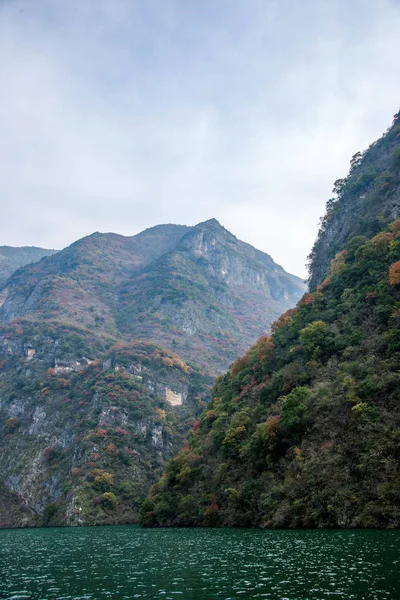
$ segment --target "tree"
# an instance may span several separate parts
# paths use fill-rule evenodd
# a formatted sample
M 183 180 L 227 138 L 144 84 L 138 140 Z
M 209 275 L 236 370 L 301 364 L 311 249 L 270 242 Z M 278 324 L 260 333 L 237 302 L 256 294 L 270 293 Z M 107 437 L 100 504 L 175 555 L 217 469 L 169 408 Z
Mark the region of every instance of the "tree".
M 101 501 L 102 505 L 106 508 L 113 509 L 118 505 L 118 500 L 116 496 L 113 492 L 104 492 L 101 497 Z
M 282 409 L 280 421 L 282 427 L 292 433 L 298 433 L 302 430 L 305 423 L 307 408 L 307 401 L 311 394 L 310 389 L 304 386 L 299 386 L 294 388 L 291 393 L 281 399 L 282 405 Z
M 330 335 L 329 327 L 323 320 L 317 320 L 319 321 L 314 321 L 301 330 L 299 335 L 301 344 L 313 359 L 318 359 L 324 356 L 332 344 L 333 340 L 331 333 Z
M 389 283 L 391 286 L 395 286 L 400 285 L 400 261 L 397 261 L 390 266 L 389 271 Z

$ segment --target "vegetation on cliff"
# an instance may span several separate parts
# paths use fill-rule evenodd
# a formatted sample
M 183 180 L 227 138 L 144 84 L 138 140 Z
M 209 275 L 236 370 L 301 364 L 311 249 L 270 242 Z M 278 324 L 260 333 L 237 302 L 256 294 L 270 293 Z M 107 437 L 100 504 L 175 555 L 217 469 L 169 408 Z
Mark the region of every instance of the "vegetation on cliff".
M 98 338 L 92 332 L 64 324 L 21 319 L 0 329 L 0 460 L 3 485 L 0 489 L 0 505 L 8 506 L 7 511 L 0 511 L 0 526 L 93 524 L 131 522 L 137 520 L 139 507 L 149 488 L 160 476 L 166 459 L 178 451 L 198 415 L 204 407 L 210 385 L 210 379 L 189 366 L 173 353 L 146 342 L 125 343 L 108 338 Z
M 296 308 L 283 314 L 274 325 L 272 337 L 263 337 L 215 383 L 212 402 L 193 428 L 190 441 L 168 465 L 161 481 L 154 486 L 142 507 L 142 520 L 145 525 L 271 526 L 275 527 L 400 526 L 400 219 L 370 239 L 362 236 L 353 237 L 332 263 L 330 276 L 313 292 L 305 294 Z
M 326 214 L 321 218 L 318 236 L 309 256 L 310 287 L 313 291 L 329 272 L 331 260 L 343 249 L 351 237 L 362 235 L 372 237 L 400 216 L 400 112 L 394 115 L 392 124 L 383 136 L 363 152 L 357 152 L 352 158 L 348 175 L 336 181 L 333 190 L 334 196 L 326 203 Z

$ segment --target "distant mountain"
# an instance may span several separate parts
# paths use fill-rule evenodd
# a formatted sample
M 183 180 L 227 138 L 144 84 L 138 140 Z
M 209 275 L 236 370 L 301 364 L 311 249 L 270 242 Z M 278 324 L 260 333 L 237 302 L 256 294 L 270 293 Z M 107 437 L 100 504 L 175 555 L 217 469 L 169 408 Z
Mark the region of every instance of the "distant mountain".
M 212 219 L 194 227 L 183 236 L 173 250 L 165 254 L 132 277 L 121 289 L 121 302 L 117 324 L 120 331 L 140 339 L 152 339 L 176 351 L 182 356 L 206 367 L 210 365 L 218 371 L 226 366 L 256 339 L 268 330 L 271 323 L 282 311 L 294 305 L 304 291 L 304 283 L 298 278 L 287 273 L 266 254 L 239 240 L 219 224 L 216 220 Z
M 177 225 L 159 225 L 132 237 L 96 233 L 80 240 L 55 255 L 21 269 L 10 278 L 1 293 L 0 323 L 8 323 L 20 316 L 63 321 L 127 339 L 136 338 L 160 343 L 211 372 L 221 371 L 252 342 L 268 329 L 272 321 L 284 310 L 294 305 L 306 288 L 300 279 L 287 273 L 268 256 L 234 237 L 214 219 L 191 228 Z
M 25 265 L 39 261 L 45 256 L 49 256 L 56 253 L 56 250 L 51 250 L 34 247 L 22 247 L 0 246 L 0 288 L 5 284 L 7 280 L 16 270 Z

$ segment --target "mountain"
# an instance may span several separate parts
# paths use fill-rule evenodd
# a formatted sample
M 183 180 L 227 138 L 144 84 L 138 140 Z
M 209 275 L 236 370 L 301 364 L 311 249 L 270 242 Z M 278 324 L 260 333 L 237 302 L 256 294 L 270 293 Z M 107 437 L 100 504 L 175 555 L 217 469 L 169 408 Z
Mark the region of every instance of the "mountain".
M 179 242 L 171 252 L 165 254 L 130 279 L 121 289 L 121 308 L 117 322 L 119 330 L 126 335 L 142 339 L 155 340 L 206 369 L 219 372 L 248 347 L 259 335 L 267 330 L 270 324 L 282 311 L 294 305 L 305 289 L 303 282 L 298 278 L 287 273 L 266 254 L 239 240 L 213 219 L 193 227 Z
M 32 263 L 40 261 L 43 257 L 52 255 L 56 253 L 56 251 L 34 247 L 20 247 L 0 246 L 0 288 L 3 287 L 9 277 L 19 268 Z
M 138 518 L 138 509 L 150 486 L 160 475 L 166 458 L 177 452 L 194 421 L 207 401 L 211 380 L 186 364 L 175 354 L 146 342 L 122 342 L 106 336 L 98 337 L 88 330 L 57 322 L 42 322 L 20 319 L 0 329 L 0 458 L 1 472 L 0 495 L 0 527 L 36 525 L 66 525 L 135 522 Z
M 57 319 L 80 325 L 91 326 L 100 331 L 115 331 L 113 317 L 118 305 L 118 288 L 133 272 L 138 271 L 150 262 L 172 248 L 187 228 L 183 226 L 166 225 L 152 228 L 132 237 L 126 237 L 111 233 L 106 234 L 96 233 L 79 240 L 60 252 L 37 263 L 22 268 L 9 279 L 2 292 L 4 300 L 0 310 L 0 322 L 6 323 L 22 316 L 30 316 L 42 319 Z
M 138 338 L 158 343 L 178 353 L 185 359 L 200 365 L 209 372 L 220 372 L 264 332 L 281 312 L 294 305 L 306 288 L 300 279 L 287 273 L 267 255 L 238 240 L 214 219 L 191 228 L 174 225 L 157 226 L 132 237 L 96 233 L 76 242 L 64 250 L 35 264 L 26 266 L 12 275 L 1 292 L 0 323 L 8 323 L 21 316 L 39 319 L 59 320 L 126 339 Z
M 295 308 L 284 313 L 272 327 L 272 335 L 262 337 L 215 382 L 212 402 L 194 425 L 190 439 L 177 456 L 168 463 L 162 478 L 152 489 L 142 508 L 142 522 L 150 526 L 354 527 L 400 527 L 400 218 L 388 224 L 391 217 L 399 217 L 397 200 L 400 195 L 398 151 L 400 124 L 397 114 L 394 123 L 382 139 L 358 159 L 341 189 L 354 184 L 357 168 L 361 179 L 357 193 L 341 191 L 334 205 L 328 204 L 328 212 L 312 254 L 311 267 L 312 291 L 304 295 Z M 367 186 L 364 167 L 374 161 L 379 167 L 381 184 L 373 178 Z
M 394 116 L 392 125 L 381 138 L 372 144 L 366 151 L 357 153 L 353 156 L 347 177 L 336 180 L 333 190 L 335 196 L 327 202 L 325 215 L 322 219 L 318 237 L 309 256 L 310 276 L 310 289 L 314 290 L 329 273 L 331 260 L 343 249 L 350 238 L 359 235 L 372 236 L 400 216 L 400 111 Z
M 213 373 L 219 372 L 266 329 L 281 310 L 295 304 L 305 288 L 300 279 L 288 274 L 267 255 L 236 239 L 214 219 L 195 226 L 159 225 L 132 237 L 95 233 L 59 252 L 15 271 L 0 291 L 0 527 L 43 525 L 84 525 L 138 522 L 140 506 L 152 484 L 161 476 L 166 460 L 177 453 L 209 399 Z

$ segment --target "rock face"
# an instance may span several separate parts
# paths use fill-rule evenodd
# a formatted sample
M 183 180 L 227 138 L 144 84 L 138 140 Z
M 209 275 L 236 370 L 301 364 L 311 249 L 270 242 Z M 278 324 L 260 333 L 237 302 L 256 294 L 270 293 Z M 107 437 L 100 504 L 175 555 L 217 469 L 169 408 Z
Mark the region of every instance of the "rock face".
M 146 267 L 123 286 L 121 293 L 121 309 L 117 323 L 122 333 L 142 339 L 153 339 L 177 351 L 180 355 L 216 372 L 227 366 L 251 343 L 268 330 L 271 323 L 284 310 L 294 305 L 306 288 L 300 279 L 287 273 L 267 255 L 240 241 L 226 230 L 215 219 L 197 225 L 184 235 L 174 249 Z
M 0 322 L 7 323 L 23 315 L 43 319 L 58 319 L 127 339 L 134 337 L 159 343 L 210 372 L 221 372 L 239 354 L 269 328 L 272 321 L 284 310 L 294 305 L 306 288 L 300 279 L 287 273 L 267 255 L 238 240 L 214 219 L 191 228 L 174 225 L 157 226 L 131 238 L 110 234 L 94 234 L 77 242 L 54 256 L 20 270 L 10 278 L 1 293 Z
M 194 371 L 173 354 L 148 343 L 117 343 L 71 326 L 21 320 L 0 329 L 0 467 L 2 484 L 0 488 L 0 526 L 16 526 L 58 524 L 68 525 L 137 521 L 138 507 L 150 485 L 160 475 L 165 459 L 178 450 L 207 398 L 211 380 Z
M 40 261 L 43 257 L 52 255 L 56 253 L 56 251 L 34 247 L 20 247 L 0 246 L 0 288 L 3 287 L 9 277 L 19 268 L 32 263 Z
M 397 219 L 400 215 L 400 112 L 394 116 L 393 124 L 380 139 L 371 145 L 365 152 L 356 154 L 353 158 L 348 176 L 335 182 L 334 191 L 335 197 L 328 201 L 326 215 L 322 218 L 319 234 L 309 257 L 310 263 L 310 289 L 314 290 L 330 272 L 330 265 L 336 254 L 342 250 L 351 237 L 362 235 L 369 237 L 381 231 L 382 227 Z

